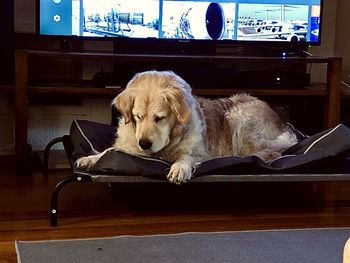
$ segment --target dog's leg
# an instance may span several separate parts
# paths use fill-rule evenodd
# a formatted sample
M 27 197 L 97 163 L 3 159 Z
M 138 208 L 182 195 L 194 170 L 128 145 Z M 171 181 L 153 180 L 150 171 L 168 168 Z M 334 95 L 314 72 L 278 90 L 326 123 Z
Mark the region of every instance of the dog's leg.
M 111 149 L 111 148 L 108 149 L 98 154 L 79 158 L 75 163 L 75 164 L 79 169 L 83 169 L 89 171 L 90 168 L 104 155 L 107 151 Z
M 170 171 L 167 176 L 167 178 L 171 183 L 180 184 L 186 182 L 190 180 L 192 175 L 192 170 L 193 158 L 189 155 L 184 155 L 171 165 Z

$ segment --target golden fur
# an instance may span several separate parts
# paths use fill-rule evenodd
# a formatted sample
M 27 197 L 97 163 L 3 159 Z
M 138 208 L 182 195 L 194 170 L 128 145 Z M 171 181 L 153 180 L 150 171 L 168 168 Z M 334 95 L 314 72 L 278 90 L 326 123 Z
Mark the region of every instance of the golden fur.
M 193 96 L 189 84 L 171 71 L 147 71 L 136 75 L 128 84 L 125 90 L 113 100 L 112 105 L 118 108 L 122 115 L 118 130 L 117 138 L 112 148 L 118 148 L 132 154 L 137 154 L 166 160 L 172 164 L 167 177 L 170 182 L 179 183 L 188 181 L 191 177 L 193 168 L 195 163 L 212 157 L 229 156 L 241 156 L 256 155 L 267 161 L 280 156 L 281 152 L 298 142 L 295 134 L 287 129 L 277 114 L 265 102 L 246 94 L 237 94 L 227 98 L 211 100 Z M 103 153 L 97 155 L 80 158 L 77 162 L 79 168 L 90 168 Z

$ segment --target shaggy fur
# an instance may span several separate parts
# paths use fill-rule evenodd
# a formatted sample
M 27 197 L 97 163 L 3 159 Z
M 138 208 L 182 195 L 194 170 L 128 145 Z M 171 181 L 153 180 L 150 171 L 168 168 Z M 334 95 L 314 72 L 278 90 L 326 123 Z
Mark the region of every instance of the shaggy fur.
M 137 154 L 162 159 L 172 163 L 171 168 L 167 176 L 169 182 L 180 183 L 190 180 L 195 163 L 212 157 L 229 156 L 244 156 L 255 155 L 266 161 L 271 160 L 279 156 L 284 150 L 298 142 L 294 133 L 288 130 L 277 114 L 265 102 L 246 94 L 239 94 L 226 98 L 211 100 L 193 96 L 189 84 L 172 72 L 166 71 L 147 71 L 136 75 L 128 84 L 125 90 L 113 100 L 112 105 L 118 108 L 122 115 L 116 140 L 112 148 L 118 148 L 132 154 Z M 84 157 L 77 160 L 77 167 L 89 169 L 105 152 L 97 155 Z

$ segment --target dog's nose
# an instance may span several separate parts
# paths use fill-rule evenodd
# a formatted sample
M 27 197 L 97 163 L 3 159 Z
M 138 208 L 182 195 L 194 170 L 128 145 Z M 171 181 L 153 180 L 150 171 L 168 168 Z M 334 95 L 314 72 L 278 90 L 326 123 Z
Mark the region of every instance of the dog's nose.
M 146 150 L 150 148 L 151 148 L 152 144 L 152 142 L 150 140 L 146 139 L 140 139 L 139 142 L 140 147 L 144 150 Z

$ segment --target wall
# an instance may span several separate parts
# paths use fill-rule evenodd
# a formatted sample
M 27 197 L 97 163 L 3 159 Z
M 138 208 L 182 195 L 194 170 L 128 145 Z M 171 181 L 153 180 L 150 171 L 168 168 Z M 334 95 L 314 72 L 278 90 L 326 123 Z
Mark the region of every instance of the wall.
M 338 4 L 336 24 L 337 24 L 335 35 L 335 46 L 334 50 L 335 50 L 334 54 L 337 56 L 343 57 L 343 71 L 342 78 L 345 83 L 350 84 L 350 36 L 349 32 L 350 26 L 349 12 L 350 12 L 350 0 L 338 0 Z
M 319 46 L 311 47 L 309 50 L 310 53 L 317 56 L 334 56 L 334 45 L 335 33 L 337 25 L 336 26 L 337 4 L 338 0 L 324 0 L 323 20 L 322 24 L 322 28 L 321 45 Z M 312 66 L 311 77 L 312 82 L 326 82 L 326 65 L 318 64 Z
M 12 12 L 8 12 L 8 10 L 13 10 L 13 4 L 12 0 L 2 0 L 0 3 L 0 25 L 2 25 L 1 30 L 1 35 L 7 37 L 3 37 L 0 42 L 0 84 L 4 85 L 13 83 L 14 78 L 14 40 L 12 36 L 12 33 L 14 29 L 14 15 Z
M 95 120 L 106 123 L 110 123 L 110 115 L 109 100 L 103 99 L 83 99 L 81 105 L 63 106 L 31 106 L 29 118 L 29 141 L 35 150 L 42 150 L 48 141 L 56 137 L 64 135 L 68 132 L 71 121 L 76 118 Z M 345 56 L 350 56 L 350 54 L 346 54 L 346 46 L 349 46 L 350 36 L 348 33 L 348 24 L 346 10 L 349 10 L 350 1 L 346 0 L 339 0 L 341 7 L 337 14 L 337 0 L 325 0 L 325 11 L 323 23 L 322 46 L 310 48 L 310 52 L 316 55 L 326 55 L 330 56 L 334 54 Z M 0 122 L 2 123 L 0 131 L 0 154 L 9 154 L 14 152 L 14 132 L 13 109 L 13 104 L 8 102 L 7 98 L 1 95 L 0 100 Z M 20 32 L 31 33 L 35 31 L 35 21 L 34 17 L 35 11 L 34 0 L 14 0 L 15 12 L 15 31 Z M 314 76 L 318 76 L 317 81 L 324 81 L 325 67 L 313 67 L 312 72 Z M 85 65 L 85 77 L 88 78 L 92 73 L 97 71 L 100 65 L 91 65 Z M 84 48 L 89 49 L 94 48 L 92 43 L 86 43 Z M 349 74 L 349 63 L 345 62 L 346 68 L 344 75 Z M 345 37 L 347 42 L 342 44 L 340 38 Z M 102 46 L 102 49 L 109 49 L 111 46 Z M 336 39 L 336 45 L 334 45 L 334 39 Z M 337 21 L 337 31 L 335 25 Z M 342 19 L 338 16 L 342 16 Z

